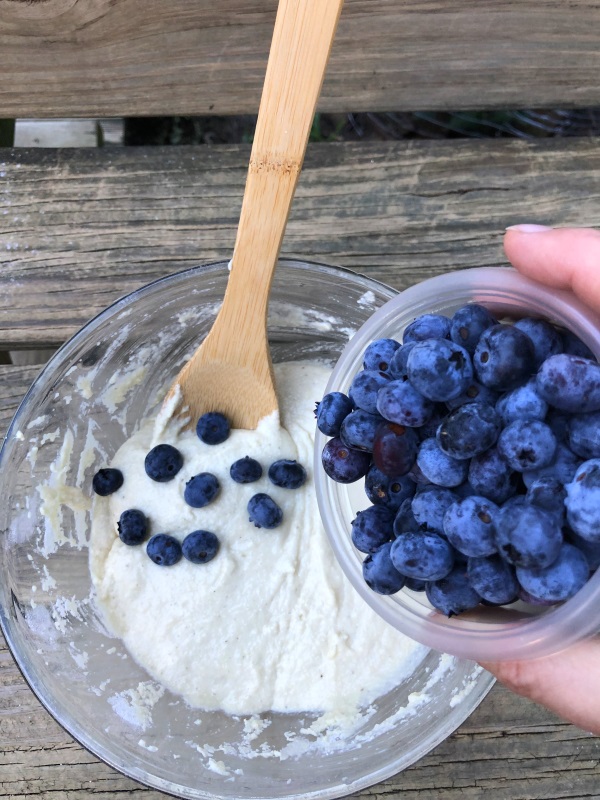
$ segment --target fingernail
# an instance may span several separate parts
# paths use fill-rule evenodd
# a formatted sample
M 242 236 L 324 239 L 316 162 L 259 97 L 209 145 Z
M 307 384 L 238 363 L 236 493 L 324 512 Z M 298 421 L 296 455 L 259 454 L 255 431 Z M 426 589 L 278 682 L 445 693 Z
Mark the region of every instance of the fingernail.
M 536 224 L 517 224 L 519 225 L 508 226 L 505 231 L 515 231 L 523 233 L 537 233 L 544 232 L 552 230 L 552 227 Z

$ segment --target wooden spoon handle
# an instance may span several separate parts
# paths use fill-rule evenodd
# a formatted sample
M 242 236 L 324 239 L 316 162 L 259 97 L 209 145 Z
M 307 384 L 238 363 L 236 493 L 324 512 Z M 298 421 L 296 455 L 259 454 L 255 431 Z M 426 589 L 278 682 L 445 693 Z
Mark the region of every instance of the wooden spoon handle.
M 232 325 L 244 335 L 256 336 L 256 325 L 265 324 L 269 292 L 295 189 L 303 161 L 311 126 L 343 0 L 280 0 L 266 73 L 229 280 L 220 317 L 222 323 Z

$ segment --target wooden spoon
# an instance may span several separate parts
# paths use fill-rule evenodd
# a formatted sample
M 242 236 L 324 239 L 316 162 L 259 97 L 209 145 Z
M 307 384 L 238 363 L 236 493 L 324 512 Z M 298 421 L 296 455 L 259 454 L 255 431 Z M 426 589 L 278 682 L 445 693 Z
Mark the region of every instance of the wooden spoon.
M 192 425 L 206 411 L 221 411 L 235 428 L 255 429 L 260 420 L 278 409 L 267 336 L 267 315 L 269 291 L 306 147 L 343 0 L 280 0 L 278 8 L 254 139 L 229 279 L 222 306 L 209 333 L 191 359 L 180 372 L 165 401 L 176 399 L 179 413 L 187 406 Z

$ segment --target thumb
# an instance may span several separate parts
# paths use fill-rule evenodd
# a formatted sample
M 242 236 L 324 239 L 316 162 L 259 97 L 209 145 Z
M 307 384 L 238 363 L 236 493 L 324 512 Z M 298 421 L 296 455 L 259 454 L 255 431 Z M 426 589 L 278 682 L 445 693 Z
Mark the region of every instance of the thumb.
M 507 229 L 504 240 L 504 248 L 510 262 L 521 272 L 531 278 L 552 287 L 572 290 L 580 299 L 595 310 L 600 312 L 600 231 L 587 228 L 550 228 L 534 225 L 518 225 Z

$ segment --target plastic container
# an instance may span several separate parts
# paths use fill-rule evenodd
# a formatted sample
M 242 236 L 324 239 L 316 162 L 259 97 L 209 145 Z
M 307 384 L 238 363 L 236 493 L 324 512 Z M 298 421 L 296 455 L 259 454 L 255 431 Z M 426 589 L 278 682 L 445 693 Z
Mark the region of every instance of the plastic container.
M 420 642 L 444 652 L 478 660 L 505 660 L 540 657 L 557 651 L 600 630 L 600 569 L 575 596 L 563 604 L 550 607 L 533 606 L 520 603 L 498 608 L 483 607 L 449 619 L 433 609 L 423 593 L 415 593 L 405 589 L 392 596 L 383 596 L 372 591 L 363 580 L 361 567 L 364 555 L 355 549 L 350 538 L 350 524 L 357 510 L 368 505 L 362 487 L 363 482 L 344 486 L 329 479 L 320 466 L 320 453 L 328 438 L 318 432 L 315 450 L 315 479 L 318 500 L 326 531 L 344 572 L 368 604 L 383 618 L 399 630 Z M 571 293 L 549 289 L 522 276 L 511 268 L 476 268 L 447 274 L 427 280 L 404 291 L 377 311 L 348 343 L 332 373 L 327 390 L 347 391 L 354 375 L 361 369 L 364 350 L 372 340 L 382 337 L 401 339 L 403 330 L 415 317 L 428 312 L 451 316 L 456 309 L 471 301 L 485 305 L 499 318 L 505 315 L 514 318 L 527 315 L 543 317 L 577 334 L 592 350 L 596 356 L 600 356 L 600 318 L 588 309 Z
M 179 273 L 143 288 L 117 302 L 84 327 L 48 364 L 25 397 L 11 425 L 0 458 L 0 554 L 0 618 L 5 637 L 23 674 L 42 703 L 65 729 L 97 756 L 134 779 L 185 798 L 333 798 L 356 792 L 407 767 L 448 736 L 476 708 L 494 680 L 474 664 L 430 651 L 412 676 L 376 702 L 345 741 L 305 733 L 317 714 L 262 714 L 255 721 L 189 707 L 168 691 L 161 695 L 148 674 L 129 657 L 120 640 L 105 629 L 95 604 L 88 567 L 89 512 L 79 487 L 90 489 L 93 474 L 158 404 L 180 367 L 210 328 L 223 296 L 228 275 L 225 262 Z M 274 360 L 318 358 L 334 363 L 348 339 L 395 291 L 354 273 L 319 265 L 287 261 L 278 265 L 271 293 L 269 335 Z

